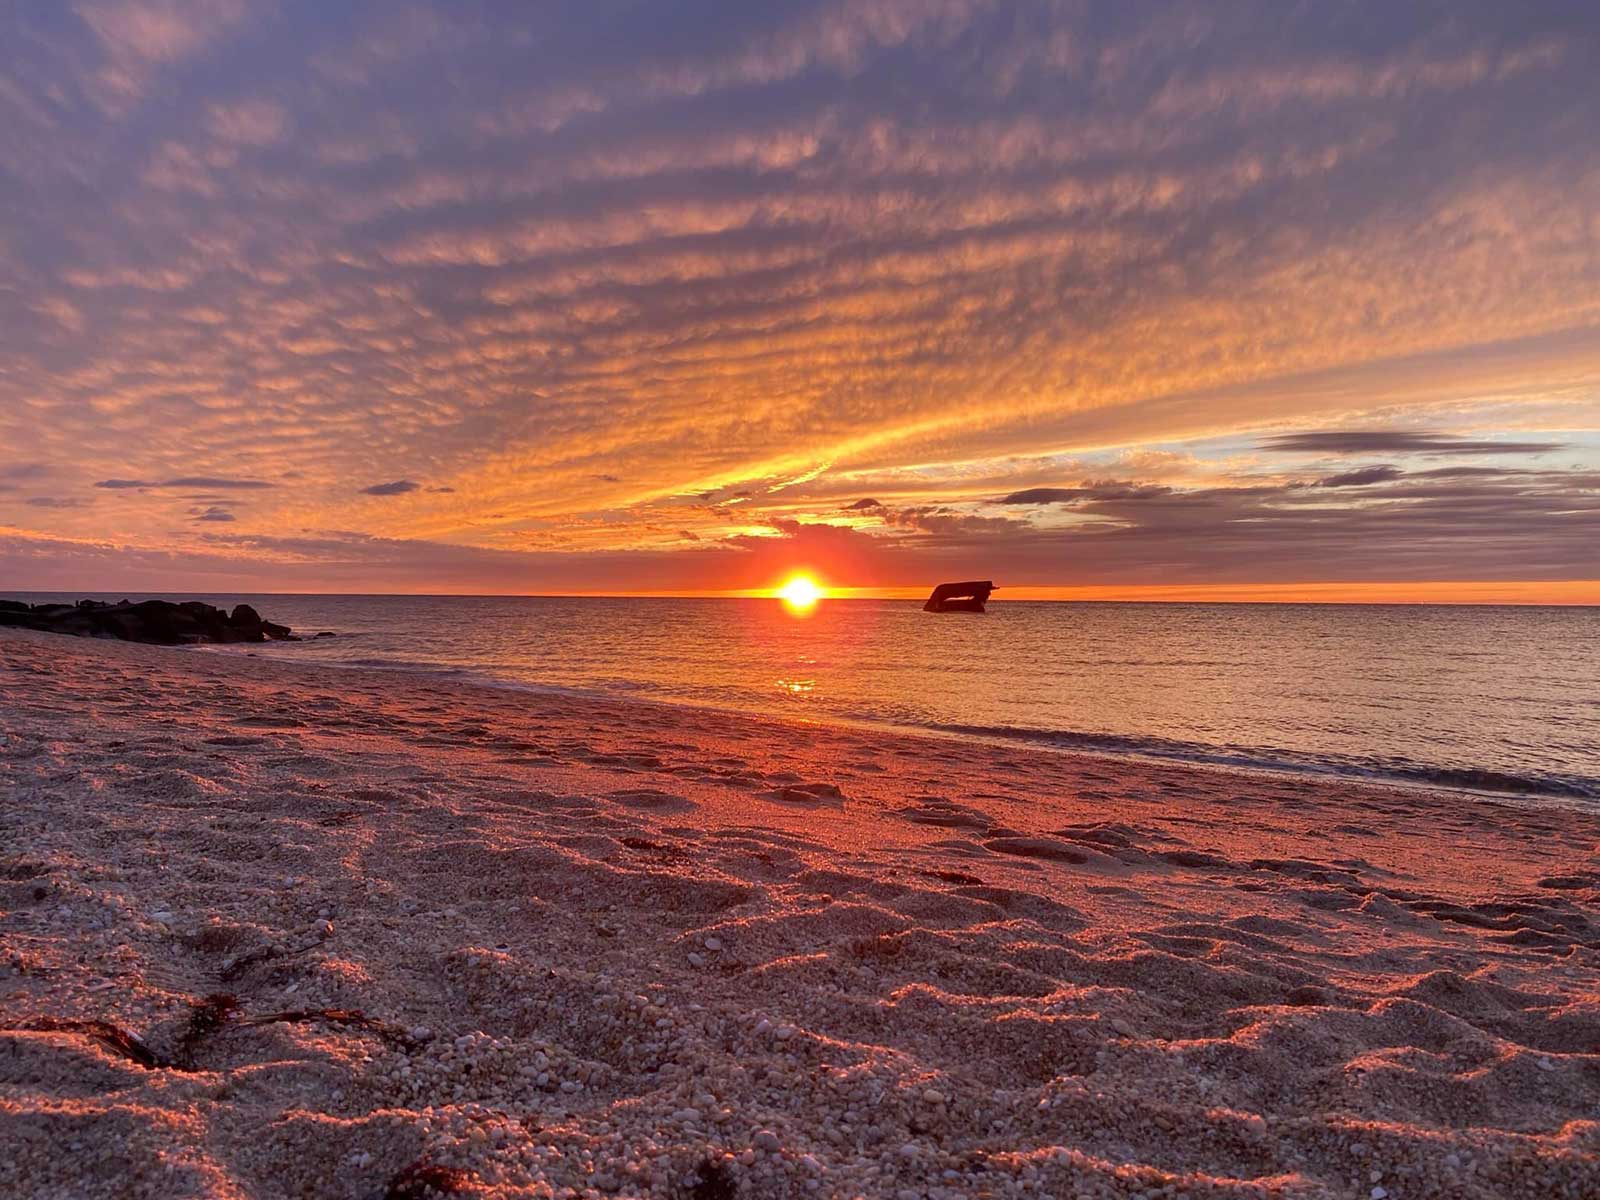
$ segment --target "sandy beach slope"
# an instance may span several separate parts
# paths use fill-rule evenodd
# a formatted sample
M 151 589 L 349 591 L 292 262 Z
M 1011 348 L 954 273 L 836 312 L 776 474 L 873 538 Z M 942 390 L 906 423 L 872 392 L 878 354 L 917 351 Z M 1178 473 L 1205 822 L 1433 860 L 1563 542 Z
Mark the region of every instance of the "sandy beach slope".
M 421 1197 L 430 1183 L 464 1196 L 887 1197 L 1539 1197 L 1600 1198 L 1600 815 L 1425 792 L 1124 762 L 670 708 L 491 689 L 391 673 L 307 669 L 263 659 L 15 633 L 0 634 L 0 1189 L 4 1197 Z

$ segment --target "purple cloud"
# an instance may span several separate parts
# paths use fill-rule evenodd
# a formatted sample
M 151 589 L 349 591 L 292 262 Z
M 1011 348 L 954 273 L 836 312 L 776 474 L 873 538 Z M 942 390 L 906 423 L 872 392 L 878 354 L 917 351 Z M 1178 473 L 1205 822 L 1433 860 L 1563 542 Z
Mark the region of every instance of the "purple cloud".
M 1285 434 L 1262 439 L 1262 448 L 1269 450 L 1334 455 L 1383 454 L 1470 455 L 1525 454 L 1541 453 L 1561 449 L 1563 444 L 1558 442 L 1499 439 L 1476 439 L 1418 430 L 1348 430 L 1323 432 L 1319 431 Z
M 177 488 L 195 488 L 252 490 L 274 488 L 275 484 L 263 480 L 198 476 L 191 476 L 156 481 L 112 478 L 96 482 L 93 487 L 114 490 L 153 490 Z

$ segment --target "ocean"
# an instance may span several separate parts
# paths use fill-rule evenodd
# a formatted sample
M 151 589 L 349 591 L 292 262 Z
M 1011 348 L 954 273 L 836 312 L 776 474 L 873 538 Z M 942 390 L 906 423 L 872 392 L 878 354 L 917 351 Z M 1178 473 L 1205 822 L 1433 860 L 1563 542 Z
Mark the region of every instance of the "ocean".
M 205 595 L 219 606 L 243 602 L 304 634 L 329 629 L 336 638 L 201 651 L 256 654 L 313 668 L 408 669 L 506 687 L 630 696 L 827 721 L 871 723 L 1070 750 L 1425 783 L 1552 800 L 1600 803 L 1600 609 L 1547 607 L 993 602 L 987 614 L 927 614 L 913 601 L 827 600 L 801 615 L 772 599 L 732 599 Z

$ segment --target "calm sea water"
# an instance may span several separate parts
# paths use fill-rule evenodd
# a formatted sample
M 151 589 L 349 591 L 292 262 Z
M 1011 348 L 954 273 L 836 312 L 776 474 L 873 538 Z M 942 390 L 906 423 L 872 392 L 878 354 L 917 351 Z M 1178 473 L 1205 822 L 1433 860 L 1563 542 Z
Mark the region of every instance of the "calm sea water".
M 606 693 L 834 720 L 861 721 L 1104 752 L 1423 781 L 1526 795 L 1600 801 L 1600 608 L 1230 605 L 995 602 L 987 614 L 926 615 L 915 602 L 834 600 L 798 617 L 773 600 L 298 596 L 213 596 L 214 604 L 252 603 L 267 617 L 308 633 L 327 628 L 336 638 L 225 650 L 311 665 L 419 669 L 506 685 Z

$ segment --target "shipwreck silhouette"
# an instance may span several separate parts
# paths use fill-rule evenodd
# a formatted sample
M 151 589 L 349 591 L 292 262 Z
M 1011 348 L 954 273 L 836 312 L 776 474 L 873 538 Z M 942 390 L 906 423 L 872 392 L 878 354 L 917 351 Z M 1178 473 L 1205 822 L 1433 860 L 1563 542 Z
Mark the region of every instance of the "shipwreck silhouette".
M 996 587 L 992 581 L 969 581 L 939 584 L 924 605 L 924 610 L 930 612 L 985 612 L 985 604 Z

